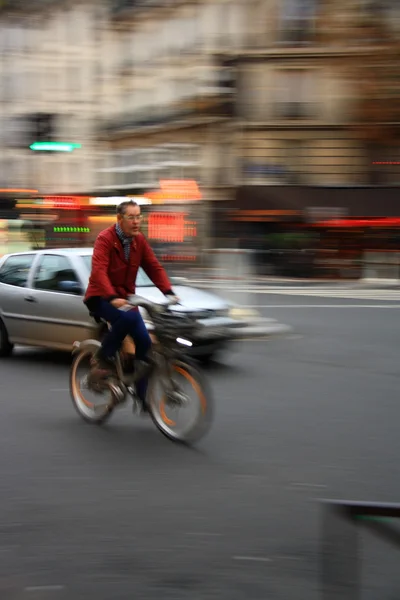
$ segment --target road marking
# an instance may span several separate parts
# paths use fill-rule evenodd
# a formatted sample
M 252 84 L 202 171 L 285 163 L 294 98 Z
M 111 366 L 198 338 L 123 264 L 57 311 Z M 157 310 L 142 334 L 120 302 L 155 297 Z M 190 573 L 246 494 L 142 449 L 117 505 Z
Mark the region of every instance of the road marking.
M 240 308 L 374 308 L 395 309 L 400 309 L 400 304 L 335 304 L 266 304 L 262 305 L 258 304 L 253 304 L 249 305 L 244 305 Z
M 279 333 L 274 332 L 276 333 L 267 334 L 263 334 L 263 336 L 251 337 L 241 338 L 233 340 L 234 343 L 249 342 L 265 342 L 276 339 L 278 336 L 281 337 L 285 337 L 286 340 L 285 332 L 277 332 Z
M 217 537 L 221 537 L 223 535 L 220 533 L 202 532 L 186 532 L 186 535 L 191 536 Z
M 327 489 L 327 485 L 321 484 L 304 483 L 298 482 L 300 483 L 291 483 L 290 486 L 292 487 L 306 489 Z
M 29 592 L 40 592 L 57 591 L 61 591 L 65 589 L 65 586 L 61 585 L 48 585 L 46 586 L 32 586 L 26 587 L 25 586 L 24 591 Z
M 260 562 L 271 562 L 271 559 L 266 557 L 243 556 L 233 556 L 233 560 L 243 561 Z

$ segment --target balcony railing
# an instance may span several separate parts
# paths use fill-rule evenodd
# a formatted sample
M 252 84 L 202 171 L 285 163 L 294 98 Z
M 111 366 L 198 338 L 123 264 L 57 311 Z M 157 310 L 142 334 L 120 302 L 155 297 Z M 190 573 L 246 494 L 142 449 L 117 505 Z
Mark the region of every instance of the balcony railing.
M 311 20 L 288 21 L 281 29 L 279 34 L 278 43 L 292 45 L 301 45 L 313 43 L 315 40 L 315 31 L 314 24 Z
M 39 10 L 49 8 L 58 4 L 61 4 L 59 0 L 30 0 L 30 2 L 26 2 L 26 0 L 2 0 L 0 3 L 0 13 L 9 12 L 26 12 L 34 10 Z
M 316 103 L 312 102 L 299 102 L 284 102 L 277 104 L 275 111 L 277 117 L 285 119 L 309 119 L 316 118 L 318 114 L 318 108 Z
M 122 16 L 127 12 L 135 10 L 160 7 L 171 5 L 171 0 L 113 0 L 111 3 L 111 13 L 115 18 Z
M 123 115 L 113 120 L 100 125 L 100 132 L 109 133 L 122 131 L 128 129 L 162 126 L 170 124 L 185 119 L 192 119 L 204 117 L 211 117 L 230 118 L 234 116 L 235 106 L 233 96 L 226 97 L 225 95 L 209 95 L 211 96 L 194 97 L 178 103 L 167 108 L 161 113 L 157 114 L 155 110 L 151 109 L 146 110 L 146 112 L 138 111 Z

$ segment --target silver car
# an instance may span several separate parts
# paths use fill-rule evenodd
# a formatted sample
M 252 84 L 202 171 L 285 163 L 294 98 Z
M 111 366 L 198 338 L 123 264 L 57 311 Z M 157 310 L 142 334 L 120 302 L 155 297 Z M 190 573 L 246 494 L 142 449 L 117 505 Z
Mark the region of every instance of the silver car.
M 91 317 L 82 299 L 87 286 L 91 268 L 92 248 L 73 249 L 50 249 L 4 255 L 0 261 L 0 356 L 11 355 L 14 344 L 70 351 L 74 342 L 90 338 L 99 339 L 102 333 L 101 328 Z M 171 278 L 175 293 L 179 296 L 181 303 L 176 309 L 187 312 L 194 316 L 201 326 L 196 339 L 191 340 L 193 346 L 187 349 L 188 353 L 203 359 L 209 358 L 233 340 L 242 337 L 246 337 L 251 330 L 251 323 L 244 319 L 240 309 L 216 295 L 185 284 L 185 280 Z M 137 294 L 154 301 L 165 302 L 165 297 L 153 284 L 141 268 L 137 280 Z M 151 330 L 151 324 L 143 313 L 147 328 Z

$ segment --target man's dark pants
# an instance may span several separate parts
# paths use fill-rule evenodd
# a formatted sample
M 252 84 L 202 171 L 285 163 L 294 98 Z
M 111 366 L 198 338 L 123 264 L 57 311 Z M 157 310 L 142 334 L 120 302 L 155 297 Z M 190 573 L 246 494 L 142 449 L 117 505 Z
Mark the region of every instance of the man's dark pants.
M 151 346 L 151 340 L 141 315 L 138 310 L 123 311 L 116 308 L 109 302 L 100 298 L 94 310 L 92 312 L 98 318 L 104 319 L 111 324 L 111 329 L 106 335 L 102 343 L 101 356 L 106 359 L 113 358 L 119 350 L 126 335 L 129 335 L 134 341 L 136 347 L 135 352 L 136 359 L 141 360 L 145 359 Z M 136 387 L 139 398 L 144 402 L 146 395 L 148 382 L 147 377 L 137 382 Z

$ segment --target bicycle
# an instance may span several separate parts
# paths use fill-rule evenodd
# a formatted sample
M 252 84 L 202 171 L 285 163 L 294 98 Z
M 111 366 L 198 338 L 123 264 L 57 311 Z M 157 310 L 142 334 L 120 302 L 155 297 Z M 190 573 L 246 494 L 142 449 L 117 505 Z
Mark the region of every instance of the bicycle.
M 190 338 L 194 335 L 199 326 L 195 319 L 180 312 L 171 310 L 172 302 L 162 305 L 154 303 L 138 296 L 130 296 L 127 301 L 131 307 L 141 307 L 146 310 L 152 325 L 152 347 L 146 364 L 133 358 L 133 373 L 127 373 L 121 350 L 117 353 L 115 361 L 115 374 L 103 381 L 94 383 L 90 379 L 90 361 L 101 345 L 99 340 L 89 339 L 82 342 L 75 342 L 72 349 L 73 359 L 70 371 L 70 391 L 73 404 L 79 415 L 88 423 L 103 424 L 108 420 L 116 408 L 126 403 L 127 398 L 131 396 L 135 413 L 144 408 L 136 393 L 136 382 L 143 377 L 148 377 L 148 386 L 146 400 L 146 407 L 150 417 L 156 426 L 165 436 L 174 441 L 186 444 L 196 443 L 208 432 L 213 416 L 213 399 L 208 383 L 203 375 L 184 355 L 184 346 L 191 346 Z M 180 432 L 178 427 L 175 412 L 191 406 L 190 398 L 183 390 L 182 384 L 175 382 L 178 374 L 195 393 L 195 416 Z M 108 400 L 98 405 L 87 399 L 88 392 L 93 392 L 96 398 L 107 395 Z M 78 377 L 78 370 L 88 359 L 89 365 L 85 370 L 83 377 Z M 161 397 L 157 399 L 156 388 L 161 385 Z

